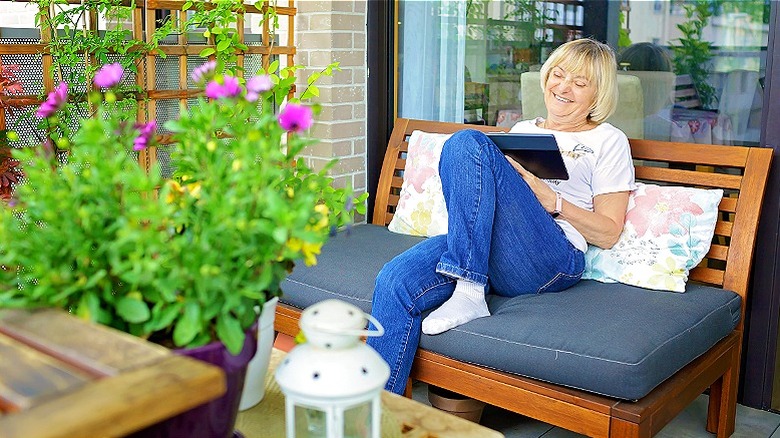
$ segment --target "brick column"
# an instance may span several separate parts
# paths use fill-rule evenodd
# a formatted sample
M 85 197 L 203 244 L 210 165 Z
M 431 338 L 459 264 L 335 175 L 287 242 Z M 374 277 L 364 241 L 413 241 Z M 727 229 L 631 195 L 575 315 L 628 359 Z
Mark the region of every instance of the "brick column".
M 338 186 L 344 187 L 350 184 L 357 194 L 367 191 L 366 136 L 366 104 L 367 88 L 366 43 L 366 0 L 347 1 L 331 0 L 298 0 L 295 5 L 298 9 L 296 20 L 296 44 L 297 48 L 296 63 L 308 67 L 297 76 L 303 78 L 337 60 L 342 70 L 331 77 L 322 77 L 317 83 L 321 95 L 313 101 L 322 105 L 322 110 L 311 133 L 320 142 L 305 149 L 304 154 L 312 167 L 320 168 L 335 157 L 340 160 L 331 170 L 331 175 L 335 177 Z M 305 89 L 306 83 L 301 81 L 298 85 L 299 94 Z

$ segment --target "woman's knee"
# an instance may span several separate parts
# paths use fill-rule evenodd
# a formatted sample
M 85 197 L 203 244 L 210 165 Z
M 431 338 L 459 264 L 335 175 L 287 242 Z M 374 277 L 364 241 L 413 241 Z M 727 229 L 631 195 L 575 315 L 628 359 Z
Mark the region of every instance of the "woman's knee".
M 384 265 L 378 274 L 375 281 L 374 295 L 373 299 L 374 305 L 389 305 L 390 303 L 401 304 L 405 307 L 409 305 L 411 301 L 411 289 L 408 276 L 404 273 L 408 273 L 409 269 L 395 259 Z
M 406 251 L 400 254 L 385 264 L 378 274 L 375 281 L 374 302 L 386 300 L 390 300 L 396 303 L 401 303 L 407 308 L 414 307 L 414 302 L 421 290 L 427 289 L 431 283 L 436 283 L 439 275 L 435 271 L 436 264 L 447 247 L 445 234 L 428 238 Z
M 473 129 L 467 129 L 456 132 L 446 141 L 442 151 L 442 160 L 453 158 L 457 159 L 465 154 L 472 154 L 480 151 L 485 145 L 489 143 L 487 138 L 484 133 Z

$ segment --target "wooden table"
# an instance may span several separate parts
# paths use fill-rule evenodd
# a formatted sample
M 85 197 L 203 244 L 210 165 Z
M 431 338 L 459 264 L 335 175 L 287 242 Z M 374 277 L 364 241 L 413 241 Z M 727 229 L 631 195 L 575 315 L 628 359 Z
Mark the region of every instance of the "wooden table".
M 0 310 L 0 438 L 109 437 L 122 436 L 165 419 L 222 395 L 225 391 L 224 374 L 220 369 L 199 361 L 173 354 L 170 350 L 109 328 L 89 323 L 57 310 L 24 311 Z
M 389 438 L 468 438 L 497 438 L 504 437 L 501 433 L 410 399 L 384 391 L 382 395 L 382 438 Z M 274 370 L 285 354 L 282 350 L 274 349 L 271 356 L 268 375 L 266 377 L 266 395 L 259 404 L 245 411 L 239 413 L 235 429 L 240 431 L 248 438 L 273 438 L 285 436 L 285 411 L 284 397 L 274 378 Z

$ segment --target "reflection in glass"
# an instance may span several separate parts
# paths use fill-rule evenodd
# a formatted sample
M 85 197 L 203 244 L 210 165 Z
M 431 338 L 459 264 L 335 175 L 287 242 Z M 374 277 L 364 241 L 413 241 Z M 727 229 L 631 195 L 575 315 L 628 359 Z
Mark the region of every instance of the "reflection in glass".
M 510 127 L 519 120 L 537 116 L 539 105 L 521 92 L 521 78 L 524 73 L 537 71 L 552 49 L 566 41 L 588 35 L 611 44 L 620 59 L 620 74 L 638 76 L 642 88 L 641 99 L 623 103 L 618 112 L 639 114 L 630 124 L 643 126 L 636 137 L 683 142 L 756 145 L 759 141 L 769 24 L 769 2 L 762 0 L 704 2 L 689 0 L 623 0 L 614 2 L 507 0 L 433 1 L 400 0 L 399 5 L 399 85 L 399 116 Z M 640 49 L 646 50 L 642 56 L 635 56 Z

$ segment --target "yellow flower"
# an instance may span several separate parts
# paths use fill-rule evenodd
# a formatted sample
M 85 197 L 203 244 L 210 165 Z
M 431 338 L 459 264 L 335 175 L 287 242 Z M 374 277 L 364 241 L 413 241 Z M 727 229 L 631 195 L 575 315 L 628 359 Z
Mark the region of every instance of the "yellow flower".
M 328 226 L 329 220 L 329 210 L 327 206 L 323 204 L 319 204 L 314 207 L 315 212 L 319 213 L 321 216 L 320 218 L 314 226 L 314 230 L 319 230 L 324 228 Z
M 649 278 L 650 284 L 658 284 L 663 283 L 664 287 L 668 289 L 674 289 L 678 279 L 682 279 L 684 270 L 677 267 L 673 257 L 667 257 L 664 262 L 653 264 L 652 269 L 656 274 Z
M 196 182 L 196 183 L 187 184 L 186 189 L 192 197 L 196 199 L 200 199 L 201 188 L 201 184 L 200 182 Z
M 420 202 L 410 215 L 413 228 L 420 231 L 420 234 L 428 234 L 424 231 L 428 230 L 432 223 L 433 219 L 433 201 Z
M 168 193 L 166 197 L 166 202 L 169 204 L 173 203 L 178 198 L 184 194 L 184 190 L 178 182 L 174 180 L 167 180 L 166 184 L 170 187 L 170 191 Z
M 287 248 L 295 252 L 299 252 L 303 255 L 305 266 L 311 266 L 316 265 L 317 261 L 316 257 L 321 251 L 322 243 L 317 243 L 305 242 L 298 238 L 290 238 L 286 244 Z

